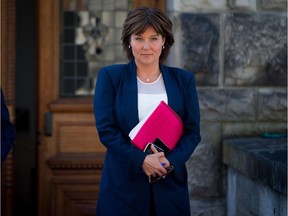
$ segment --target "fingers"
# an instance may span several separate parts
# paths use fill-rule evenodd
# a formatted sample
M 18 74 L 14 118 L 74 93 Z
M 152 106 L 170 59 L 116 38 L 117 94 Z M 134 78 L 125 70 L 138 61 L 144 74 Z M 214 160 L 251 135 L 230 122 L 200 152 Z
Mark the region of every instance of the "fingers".
M 153 144 L 150 146 L 150 150 L 151 149 L 153 153 L 158 153 L 158 152 L 154 145 Z
M 157 174 L 159 176 L 165 175 L 167 172 L 167 170 L 162 166 L 158 168 L 159 169 L 154 170 L 155 174 Z
M 156 154 L 149 154 L 151 155 L 147 155 L 142 165 L 142 168 L 145 173 L 145 174 L 149 176 L 154 174 L 157 175 L 161 176 L 165 174 L 166 174 L 167 170 L 163 167 L 166 166 L 166 162 L 162 162 L 162 165 L 161 162 L 160 163 L 159 159 Z
M 151 167 L 147 168 L 146 166 L 146 169 L 144 171 L 147 176 L 151 176 L 150 175 L 155 177 L 156 175 L 161 176 L 166 174 L 167 172 L 167 170 L 162 166 L 159 166 L 155 167 Z
M 164 153 L 165 152 L 158 152 L 157 147 L 156 149 L 154 145 L 151 145 L 150 148 L 153 153 L 154 154 L 158 154 L 159 157 L 165 156 Z
M 170 165 L 170 163 L 167 158 L 166 158 L 164 153 L 162 152 L 158 152 L 154 145 L 150 145 L 152 146 L 150 147 L 152 151 L 154 156 L 157 156 L 159 161 L 163 167 L 169 167 Z
M 169 160 L 165 157 L 161 157 L 159 160 L 161 164 L 164 168 L 166 168 L 170 166 L 170 164 Z

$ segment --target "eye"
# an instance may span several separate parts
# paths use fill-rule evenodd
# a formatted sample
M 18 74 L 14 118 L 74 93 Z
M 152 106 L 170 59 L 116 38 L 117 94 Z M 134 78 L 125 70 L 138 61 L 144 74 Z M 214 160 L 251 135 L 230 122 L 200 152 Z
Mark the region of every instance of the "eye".
M 137 41 L 141 41 L 144 40 L 140 37 L 136 37 L 135 40 Z

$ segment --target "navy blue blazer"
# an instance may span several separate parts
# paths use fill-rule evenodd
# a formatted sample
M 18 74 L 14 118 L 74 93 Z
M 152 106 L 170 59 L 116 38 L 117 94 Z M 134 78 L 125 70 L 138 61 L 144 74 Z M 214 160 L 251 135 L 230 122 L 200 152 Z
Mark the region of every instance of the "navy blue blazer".
M 96 125 L 101 142 L 107 149 L 101 181 L 96 213 L 97 216 L 108 215 L 127 216 L 131 215 L 136 216 L 148 216 L 150 209 L 150 185 L 148 182 L 148 177 L 142 172 L 142 164 L 146 155 L 132 145 L 128 134 L 139 121 L 138 115 L 137 84 L 136 66 L 134 61 L 129 62 L 131 63 L 108 66 L 100 69 L 97 80 L 94 97 L 94 110 Z M 178 68 L 173 68 L 160 64 L 160 69 L 162 73 L 168 98 L 168 103 L 179 115 L 183 121 L 184 125 L 184 133 L 176 147 L 173 151 L 168 154 L 167 158 L 174 167 L 174 170 L 165 178 L 151 184 L 153 191 L 155 205 L 158 216 L 164 215 L 166 216 L 173 215 L 190 216 L 190 212 L 187 179 L 187 172 L 185 164 L 200 141 L 200 117 L 198 100 L 194 77 L 191 73 Z
M 15 131 L 14 125 L 11 123 L 8 109 L 6 105 L 4 96 L 1 87 L 1 164 L 6 159 L 9 153 L 12 148 L 15 141 L 16 132 Z

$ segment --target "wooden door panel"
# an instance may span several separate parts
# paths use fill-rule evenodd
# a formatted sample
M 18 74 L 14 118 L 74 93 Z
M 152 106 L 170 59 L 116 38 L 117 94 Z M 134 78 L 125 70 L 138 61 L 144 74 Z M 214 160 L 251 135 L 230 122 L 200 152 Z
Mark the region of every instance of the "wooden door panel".
M 64 215 L 85 215 L 95 214 L 96 204 L 101 173 L 103 167 L 104 155 L 106 150 L 100 142 L 97 132 L 94 118 L 92 100 L 68 100 L 60 100 L 52 102 L 47 106 L 45 129 L 43 132 L 47 136 L 43 136 L 43 141 L 39 147 L 39 160 L 41 169 L 39 169 L 39 202 L 39 215 Z
M 56 150 L 55 154 L 71 152 L 72 153 L 100 152 L 105 153 L 105 148 L 100 142 L 96 128 L 93 113 L 81 113 L 83 114 L 75 113 L 54 113 L 52 119 L 53 117 L 53 130 L 52 137 L 55 141 L 55 146 Z
M 93 111 L 90 106 L 88 110 L 85 104 L 75 106 L 73 104 L 68 107 L 56 102 L 49 106 L 51 121 L 51 134 L 44 137 L 44 141 L 45 145 L 41 145 L 39 149 L 39 157 L 41 154 L 41 171 L 43 176 L 41 176 L 41 188 L 38 189 L 41 194 L 41 212 L 39 209 L 39 215 L 89 215 L 86 211 L 91 212 L 93 202 L 93 213 L 95 214 L 97 196 L 101 173 L 103 167 L 104 155 L 106 150 L 100 142 L 96 129 Z M 92 197 L 89 199 L 84 197 L 86 196 Z M 69 197 L 72 193 L 74 198 Z M 88 207 L 86 202 L 90 203 Z M 77 207 L 77 210 L 71 210 Z M 79 196 L 77 199 L 77 193 Z
M 57 124 L 57 129 L 59 133 L 57 134 L 59 139 L 57 143 L 56 144 L 58 148 L 59 152 L 75 152 L 82 153 L 80 152 L 99 151 L 104 152 L 105 150 L 102 144 L 101 146 L 97 135 L 95 132 L 95 125 L 87 122 L 82 122 L 81 121 L 74 123 L 74 124 L 70 122 L 61 122 Z
M 73 178 L 61 177 L 56 177 L 52 179 L 51 184 L 51 215 L 56 216 L 70 215 L 81 216 L 86 216 L 95 215 L 95 207 L 97 203 L 98 187 L 100 180 L 101 172 L 99 172 L 97 176 L 90 179 L 88 177 L 84 179 L 81 177 L 74 177 L 73 182 L 71 179 Z

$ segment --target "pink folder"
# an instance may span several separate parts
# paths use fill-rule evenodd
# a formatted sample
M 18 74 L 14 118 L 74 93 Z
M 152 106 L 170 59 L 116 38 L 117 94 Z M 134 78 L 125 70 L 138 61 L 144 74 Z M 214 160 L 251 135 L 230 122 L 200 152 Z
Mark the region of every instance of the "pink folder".
M 144 150 L 146 146 L 149 142 L 152 142 L 158 138 L 171 150 L 173 150 L 180 138 L 183 133 L 183 124 L 181 119 L 173 109 L 162 100 L 157 107 L 143 119 L 133 128 L 129 134 L 132 143 L 141 150 Z

